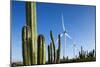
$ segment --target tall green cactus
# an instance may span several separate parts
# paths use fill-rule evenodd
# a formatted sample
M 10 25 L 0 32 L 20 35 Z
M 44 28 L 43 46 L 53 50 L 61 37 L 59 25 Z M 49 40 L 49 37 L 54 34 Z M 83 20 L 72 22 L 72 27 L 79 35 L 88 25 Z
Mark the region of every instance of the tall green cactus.
M 31 64 L 34 65 L 32 64 L 37 64 L 37 29 L 36 16 L 36 2 L 26 2 L 26 25 L 30 27 L 31 31 L 31 48 L 32 46 L 31 55 Z
M 50 55 L 51 59 L 50 57 L 50 63 L 53 63 L 53 47 L 51 42 L 50 44 Z
M 58 35 L 58 44 L 57 55 L 57 63 L 60 63 L 60 56 L 61 46 L 61 42 L 60 35 Z
M 51 57 L 50 50 L 50 46 L 48 44 L 48 63 L 52 62 L 51 61 Z
M 48 46 L 48 52 L 51 52 L 51 53 L 47 53 L 50 54 L 50 56 L 48 58 L 49 59 L 48 62 L 51 61 L 52 63 L 60 63 L 61 39 L 60 39 L 60 34 L 58 35 L 58 49 L 56 49 L 56 47 L 55 47 L 54 38 L 53 37 L 52 31 L 50 31 L 50 36 L 52 41 L 50 44 L 50 46 L 52 46 L 52 48 L 49 48 L 49 46 Z M 51 60 L 50 60 L 50 56 L 51 56 Z M 53 49 L 53 51 L 51 51 Z M 52 62 L 53 59 L 53 62 Z M 50 50 L 50 51 L 49 50 Z M 53 54 L 53 55 L 52 54 Z M 52 58 L 53 57 L 53 58 Z
M 38 42 L 37 40 L 38 46 L 38 48 L 37 57 L 38 55 L 37 60 L 38 58 L 37 63 L 40 64 L 45 64 L 46 62 L 46 49 L 45 44 L 45 40 L 43 35 L 39 35 L 38 38 Z
M 29 50 L 30 46 L 30 36 L 31 38 L 30 28 L 28 26 L 24 26 L 22 29 L 22 48 L 23 60 L 23 64 L 26 65 L 31 65 L 30 56 L 30 48 Z
M 45 39 L 43 35 L 42 36 L 42 54 L 43 52 L 42 56 L 42 60 L 43 60 L 42 64 L 46 64 L 46 50 Z
M 52 41 L 49 46 L 48 44 L 48 63 L 54 63 L 53 60 L 54 56 L 53 58 L 53 46 Z
M 50 32 L 50 36 L 52 41 L 53 47 L 54 57 L 54 61 L 52 62 L 56 63 L 56 50 L 54 40 L 53 35 L 51 30 Z

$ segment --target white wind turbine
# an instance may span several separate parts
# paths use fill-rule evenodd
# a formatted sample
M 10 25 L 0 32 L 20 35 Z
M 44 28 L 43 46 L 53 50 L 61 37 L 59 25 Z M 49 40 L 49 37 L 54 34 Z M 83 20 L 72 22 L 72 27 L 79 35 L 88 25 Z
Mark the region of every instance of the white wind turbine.
M 77 46 L 74 40 L 73 43 L 73 53 L 74 57 L 76 57 L 76 53 L 74 52 L 79 51 L 80 51 Z
M 64 36 L 64 43 L 65 41 L 64 46 L 64 51 L 63 49 L 64 53 L 63 52 L 64 55 L 62 56 L 66 57 L 66 38 L 69 37 L 67 38 L 72 39 L 68 34 L 65 28 L 63 15 L 63 12 L 61 16 L 62 18 L 62 23 L 63 31 L 60 35 L 60 37 Z M 58 40 L 57 38 L 57 42 L 58 44 Z
M 76 54 L 75 55 L 76 48 L 76 44 L 74 42 L 73 47 L 73 51 L 74 57 Z

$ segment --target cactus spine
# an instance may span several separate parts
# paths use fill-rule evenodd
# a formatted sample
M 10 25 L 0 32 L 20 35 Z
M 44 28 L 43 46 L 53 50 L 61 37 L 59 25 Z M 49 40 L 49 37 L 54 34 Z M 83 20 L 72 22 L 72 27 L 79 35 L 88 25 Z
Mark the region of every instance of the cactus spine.
M 31 38 L 30 32 L 30 28 L 28 26 L 24 26 L 22 29 L 22 45 L 23 49 L 22 47 L 23 60 L 23 64 L 26 65 L 31 65 L 30 56 L 30 49 L 29 51 L 30 45 L 30 36 Z
M 31 64 L 34 65 L 32 64 L 37 64 L 37 31 L 36 18 L 36 3 L 34 2 L 26 2 L 26 22 L 27 26 L 29 26 L 31 30 L 31 48 L 32 46 L 31 55 Z
M 38 59 L 37 61 L 39 61 L 36 63 L 41 64 L 45 64 L 46 62 L 46 51 L 45 44 L 45 40 L 43 35 L 39 35 L 38 38 L 38 54 L 37 52 L 38 56 L 37 60 Z

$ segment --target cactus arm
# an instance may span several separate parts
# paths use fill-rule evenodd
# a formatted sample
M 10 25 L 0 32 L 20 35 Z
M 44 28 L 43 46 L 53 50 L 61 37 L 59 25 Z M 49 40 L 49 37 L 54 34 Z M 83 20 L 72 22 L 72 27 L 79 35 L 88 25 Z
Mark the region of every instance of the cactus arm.
M 54 53 L 54 63 L 56 62 L 56 55 L 55 52 L 56 53 L 54 40 L 53 35 L 51 30 L 50 32 L 50 36 L 52 41 Z
M 31 65 L 30 57 L 30 53 L 29 49 L 30 45 L 29 43 L 30 33 L 29 27 L 25 26 L 22 28 L 22 48 L 23 60 L 23 64 L 26 65 Z
M 42 58 L 43 58 L 42 61 L 43 63 L 41 64 L 45 64 L 46 62 L 46 51 L 45 40 L 44 36 L 42 34 L 42 55 L 43 53 Z
M 50 51 L 50 46 L 48 44 L 48 63 L 52 62 L 51 61 L 51 57 L 50 59 L 51 56 Z
M 50 43 L 50 49 L 51 59 L 51 63 L 53 63 L 53 52 L 52 43 Z
M 58 35 L 58 40 L 59 38 L 58 45 L 57 56 L 57 63 L 60 63 L 60 54 L 61 46 L 61 42 L 60 35 Z
M 45 64 L 46 62 L 46 49 L 45 44 L 45 40 L 43 35 L 39 35 L 38 38 L 38 42 L 37 40 L 38 46 L 38 50 L 37 57 L 38 55 L 37 59 L 39 60 L 37 60 L 38 62 L 36 63 L 41 64 Z

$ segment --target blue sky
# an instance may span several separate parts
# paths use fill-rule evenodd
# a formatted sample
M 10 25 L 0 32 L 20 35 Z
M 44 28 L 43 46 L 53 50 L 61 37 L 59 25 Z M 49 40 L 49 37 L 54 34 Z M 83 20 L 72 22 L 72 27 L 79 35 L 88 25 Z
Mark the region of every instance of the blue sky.
M 50 30 L 52 30 L 54 36 L 55 42 L 57 38 L 57 36 L 58 34 L 63 32 L 62 24 L 61 21 L 62 21 L 61 17 L 61 13 L 63 13 L 65 27 L 68 33 L 72 38 L 74 41 L 76 45 L 75 54 L 78 54 L 78 50 L 80 50 L 80 47 L 83 46 L 84 50 L 88 50 L 89 51 L 93 49 L 95 49 L 95 6 L 83 6 L 79 5 L 59 4 L 41 3 L 38 2 L 37 5 L 37 30 L 38 34 L 43 34 L 45 36 L 46 44 L 46 49 L 47 47 L 47 46 L 50 42 L 51 41 L 50 36 Z M 11 25 L 12 47 L 12 61 L 22 61 L 22 47 L 21 34 L 22 28 L 25 24 L 26 23 L 25 10 L 25 2 L 21 1 L 20 2 L 16 1 L 13 1 L 12 4 L 11 9 L 12 7 L 11 14 Z M 67 38 L 67 43 L 66 48 L 67 50 L 66 55 L 70 58 L 74 57 L 73 54 L 73 41 L 71 39 Z M 62 46 L 61 46 L 63 50 L 64 45 L 64 37 L 62 37 L 61 40 Z M 62 59 L 63 51 L 62 49 L 61 51 L 61 57 Z M 57 45 L 56 43 L 56 47 L 57 49 Z

